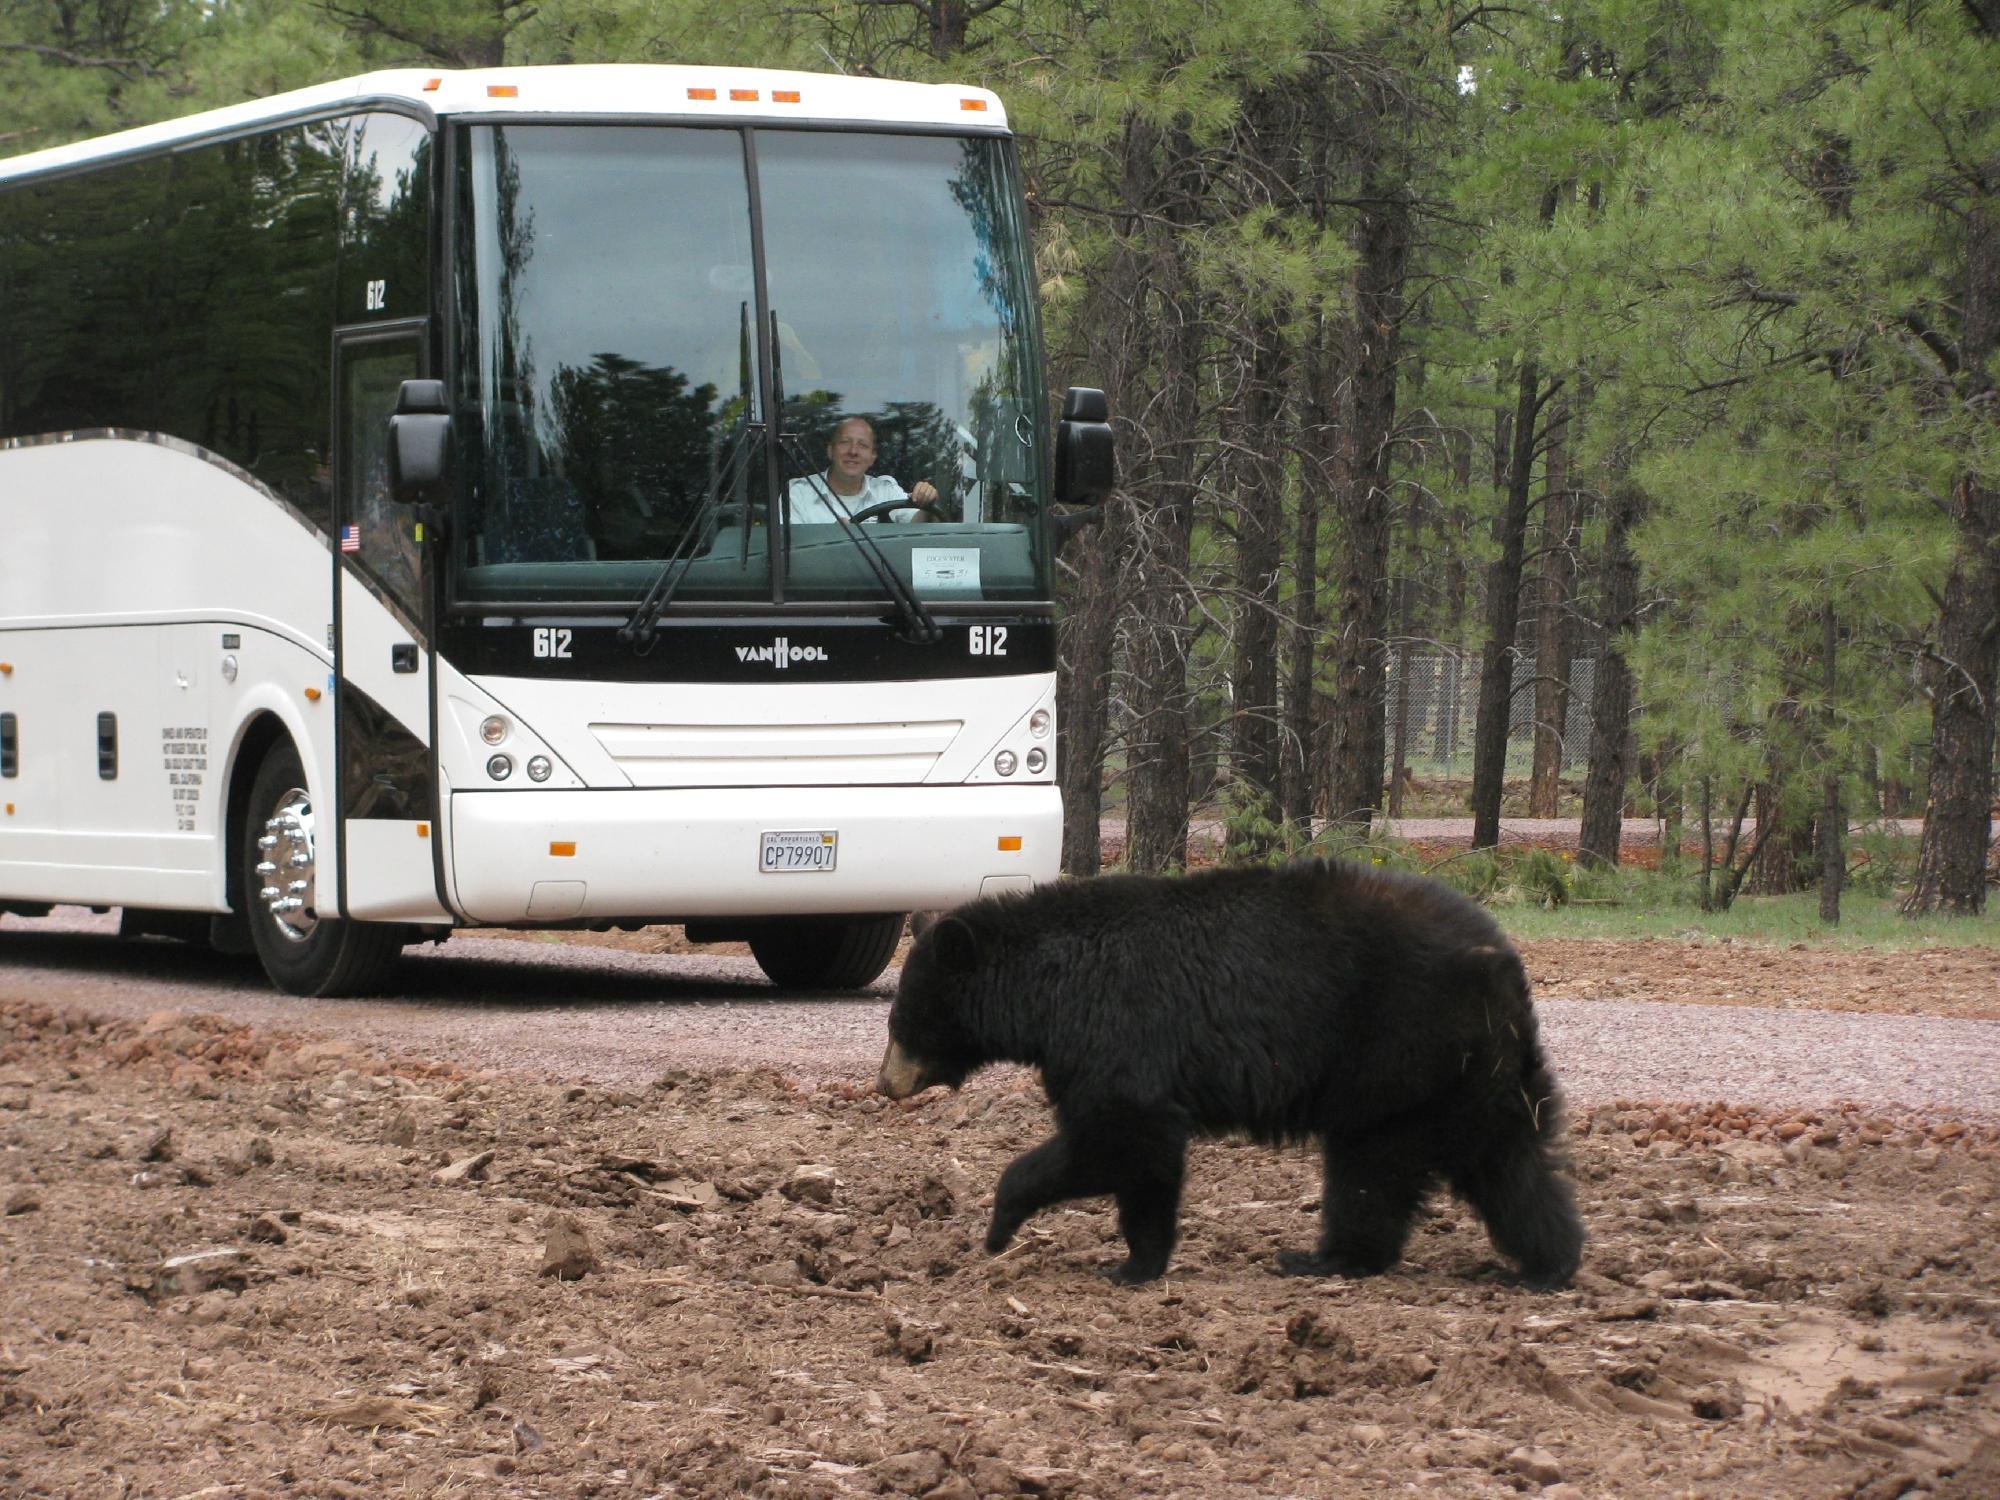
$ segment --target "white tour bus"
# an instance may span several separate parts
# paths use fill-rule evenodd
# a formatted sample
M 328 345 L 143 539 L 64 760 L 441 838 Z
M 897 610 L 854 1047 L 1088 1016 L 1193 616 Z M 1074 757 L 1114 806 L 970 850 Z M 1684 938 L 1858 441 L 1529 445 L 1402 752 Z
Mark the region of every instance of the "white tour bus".
M 1092 503 L 1111 483 L 1103 396 L 1077 388 L 1049 423 L 1027 233 L 1012 144 L 998 99 L 978 89 L 704 67 L 571 67 L 374 75 L 0 162 L 0 912 L 39 916 L 58 903 L 122 909 L 121 931 L 187 937 L 258 956 L 275 984 L 302 995 L 378 988 L 402 946 L 461 926 L 594 927 L 680 921 L 694 941 L 744 940 L 781 985 L 856 986 L 884 968 L 906 912 L 1028 886 L 1058 872 L 1051 503 Z

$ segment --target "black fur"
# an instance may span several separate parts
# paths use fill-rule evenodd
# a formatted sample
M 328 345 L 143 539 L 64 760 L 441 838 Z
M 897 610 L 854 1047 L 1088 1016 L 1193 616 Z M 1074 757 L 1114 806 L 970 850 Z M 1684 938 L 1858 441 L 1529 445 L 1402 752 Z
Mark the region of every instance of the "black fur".
M 966 905 L 924 933 L 910 952 L 889 1018 L 890 1057 L 911 1065 L 898 1091 L 961 1081 L 982 1064 L 1009 1060 L 1039 1067 L 1059 1127 L 1054 1137 L 1010 1164 L 999 1184 L 986 1248 L 998 1253 L 1033 1213 L 1066 1199 L 1113 1194 L 1130 1258 L 1107 1274 L 1120 1283 L 1146 1282 L 1164 1272 L 1175 1242 L 1186 1145 L 1192 1137 L 1240 1131 L 1263 1142 L 1320 1141 L 1324 1158 L 1323 1230 L 1316 1250 L 1280 1253 L 1286 1274 L 1375 1275 L 1397 1262 L 1422 1199 L 1440 1179 L 1479 1212 L 1497 1246 L 1536 1288 L 1566 1285 L 1578 1267 L 1584 1232 L 1559 1164 L 1560 1110 L 1518 955 L 1485 911 L 1438 882 L 1348 863 L 1314 861 L 1285 867 L 1218 870 L 1180 878 L 1104 877 Z

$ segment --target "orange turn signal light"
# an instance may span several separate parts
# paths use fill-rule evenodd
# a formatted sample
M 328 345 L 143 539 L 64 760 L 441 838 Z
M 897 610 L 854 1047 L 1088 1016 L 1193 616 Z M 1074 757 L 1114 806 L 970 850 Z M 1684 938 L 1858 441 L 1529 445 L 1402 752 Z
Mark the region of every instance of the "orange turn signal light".
M 489 97 L 502 98 L 509 98 L 518 97 L 519 90 L 517 85 L 507 84 L 492 84 L 487 86 L 487 93 Z
M 549 852 L 552 857 L 574 857 L 576 853 L 576 843 L 569 841 L 554 841 L 549 844 Z
M 304 691 L 304 695 L 308 701 L 315 702 L 319 701 L 322 696 L 321 690 L 314 687 L 307 687 Z
M 1005 852 L 1013 852 L 1021 850 L 1023 843 L 1023 837 L 1016 835 L 1000 836 L 997 842 L 998 850 Z
M 987 108 L 987 103 L 984 99 L 969 97 L 961 97 L 961 110 L 971 112 L 984 112 Z
M 426 822 L 419 822 L 416 827 L 416 833 L 419 838 L 428 838 L 430 835 L 430 825 Z
M 427 92 L 437 91 L 441 87 L 442 77 L 431 77 L 426 80 L 422 86 L 422 91 Z

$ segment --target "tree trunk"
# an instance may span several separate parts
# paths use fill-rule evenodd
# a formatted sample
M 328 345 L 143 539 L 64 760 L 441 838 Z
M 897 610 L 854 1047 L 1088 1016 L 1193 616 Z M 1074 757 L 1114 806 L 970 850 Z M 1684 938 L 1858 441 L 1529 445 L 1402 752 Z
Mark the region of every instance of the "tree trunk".
M 1183 868 L 1186 860 L 1190 757 L 1186 676 L 1191 635 L 1188 567 L 1193 529 L 1200 337 L 1196 294 L 1171 220 L 1193 214 L 1193 151 L 1184 137 L 1165 137 L 1135 120 L 1127 129 L 1127 188 L 1146 236 L 1146 271 L 1142 312 L 1155 333 L 1159 396 L 1149 413 L 1150 472 L 1132 486 L 1138 534 L 1127 575 L 1134 605 L 1130 654 L 1131 733 L 1128 739 L 1129 779 L 1127 861 L 1135 873 L 1159 873 Z
M 1843 805 L 1840 774 L 1832 756 L 1835 694 L 1838 682 L 1836 667 L 1838 639 L 1838 616 L 1830 602 L 1822 610 L 1823 691 L 1824 695 L 1822 742 L 1828 756 L 1818 821 L 1819 917 L 1824 925 L 1838 925 L 1845 872 L 1846 817 Z
M 1540 391 L 1538 364 L 1531 358 L 1521 365 L 1505 501 L 1494 518 L 1494 537 L 1499 552 L 1487 573 L 1487 635 L 1483 644 L 1474 740 L 1472 848 L 1497 846 L 1511 710 L 1513 657 L 1520 603 L 1524 548 L 1539 408 L 1548 397 Z
M 1630 533 L 1639 520 L 1644 497 L 1621 472 L 1614 477 L 1606 516 L 1600 632 L 1591 708 L 1591 744 L 1583 796 L 1579 857 L 1588 862 L 1615 867 L 1620 861 L 1623 808 L 1632 759 L 1631 712 L 1634 680 L 1624 650 L 1636 631 L 1638 565 L 1630 546 Z
M 1575 639 L 1574 615 L 1577 569 L 1572 534 L 1576 511 L 1575 497 L 1568 478 L 1567 413 L 1559 412 L 1550 424 L 1554 430 L 1547 458 L 1542 517 L 1542 555 L 1538 583 L 1533 760 L 1529 796 L 1529 817 L 1554 818 L 1560 814 L 1561 775 L 1571 694 L 1569 679 Z
M 1130 529 L 1123 500 L 1114 502 L 1101 523 L 1083 530 L 1065 551 L 1064 565 L 1073 570 L 1060 629 L 1060 673 L 1058 683 L 1059 782 L 1064 812 L 1062 869 L 1071 876 L 1095 876 L 1101 865 L 1100 829 L 1104 762 L 1109 743 L 1109 697 L 1117 608 L 1116 559 Z
M 1333 640 L 1334 678 L 1325 802 L 1328 818 L 1367 830 L 1382 800 L 1385 747 L 1385 700 L 1389 554 L 1392 533 L 1388 459 L 1396 408 L 1398 364 L 1411 240 L 1410 208 L 1400 183 L 1385 176 L 1380 146 L 1366 176 L 1367 199 L 1356 234 L 1355 308 L 1348 335 L 1349 423 L 1342 437 L 1342 473 L 1333 493 L 1341 525 L 1337 567 L 1339 629 Z M 1378 116 L 1378 130 L 1391 128 Z
M 1284 709 L 1284 731 L 1280 748 L 1280 808 L 1285 821 L 1295 832 L 1309 835 L 1314 794 L 1316 704 L 1314 691 L 1315 651 L 1319 623 L 1317 554 L 1320 501 L 1326 442 L 1324 426 L 1310 419 L 1301 425 L 1303 462 L 1292 544 L 1293 595 L 1287 628 L 1287 676 Z M 1323 382 L 1309 378 L 1309 389 L 1318 389 Z
M 1926 813 L 1915 881 L 1901 908 L 1908 916 L 1938 911 L 1974 916 L 1984 910 L 1987 887 L 1985 874 L 1991 833 L 1996 687 L 2000 687 L 2000 490 L 1988 489 L 1967 473 L 1954 485 L 1953 506 L 1961 543 L 1946 583 L 1938 624 L 1938 647 L 1926 673 L 1932 704 L 1932 742 Z
M 1936 649 L 1925 674 L 1932 705 L 1931 756 L 1926 816 L 1915 881 L 1901 909 L 1910 916 L 1935 911 L 1974 915 L 1985 909 L 1993 795 L 1996 689 L 2000 689 L 2000 491 L 1966 471 L 1953 486 L 1951 508 L 1959 542 L 1942 596 Z M 1966 217 L 1967 281 L 1958 385 L 1962 400 L 2000 425 L 2000 398 L 1990 374 L 2000 350 L 2000 198 L 1989 188 Z M 2000 7 L 1985 23 L 1988 40 L 2000 40 Z M 1987 165 L 1987 181 L 2000 183 L 2000 160 Z
M 1283 336 L 1273 320 L 1260 318 L 1252 327 L 1245 386 L 1235 423 L 1232 470 L 1235 476 L 1236 594 L 1231 680 L 1231 749 L 1236 789 L 1244 812 L 1254 812 L 1256 824 L 1273 824 L 1279 817 L 1277 653 L 1283 526 L 1283 491 L 1279 455 L 1285 367 Z M 1261 858 L 1273 845 L 1269 834 L 1248 834 L 1232 827 L 1229 859 Z

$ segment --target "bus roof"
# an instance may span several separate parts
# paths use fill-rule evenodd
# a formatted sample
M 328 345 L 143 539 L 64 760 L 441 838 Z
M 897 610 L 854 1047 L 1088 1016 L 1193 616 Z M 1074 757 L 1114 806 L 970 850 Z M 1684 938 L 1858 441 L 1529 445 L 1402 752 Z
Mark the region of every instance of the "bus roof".
M 269 125 L 386 105 L 435 118 L 579 116 L 710 122 L 914 126 L 990 133 L 1006 130 L 1006 112 L 995 95 L 985 89 L 752 68 L 646 65 L 566 65 L 469 70 L 415 69 L 382 71 L 0 160 L 0 180 L 71 170 L 87 165 L 255 131 Z

